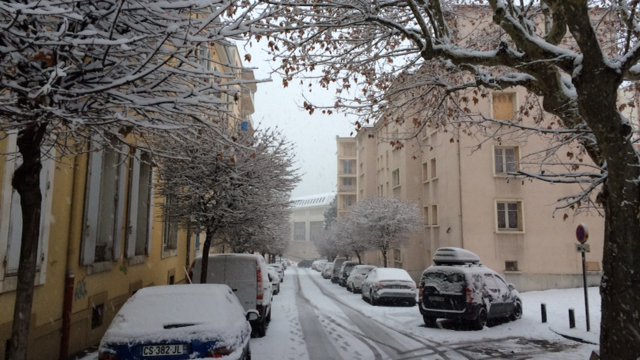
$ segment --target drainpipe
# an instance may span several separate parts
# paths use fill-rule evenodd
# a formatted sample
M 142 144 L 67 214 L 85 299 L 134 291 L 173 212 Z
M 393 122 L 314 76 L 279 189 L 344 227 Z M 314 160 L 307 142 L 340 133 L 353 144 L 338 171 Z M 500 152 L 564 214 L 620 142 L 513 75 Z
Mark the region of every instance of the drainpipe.
M 70 234 L 68 238 L 66 257 L 66 272 L 63 293 L 62 323 L 59 356 L 59 360 L 67 360 L 69 356 L 69 350 L 72 308 L 73 304 L 73 300 L 75 277 L 71 263 L 73 256 L 73 238 Z M 74 224 L 74 213 L 73 209 L 77 202 L 76 191 L 76 181 L 78 165 L 78 156 L 76 155 L 73 160 L 73 173 L 71 187 L 72 191 L 68 231 L 71 235 Z
M 60 347 L 59 360 L 68 360 L 69 345 L 70 339 L 71 317 L 73 299 L 75 276 L 72 272 L 67 272 L 64 285 L 64 295 L 62 319 L 62 333 L 60 343 Z
M 458 174 L 459 200 L 459 212 L 460 234 L 461 247 L 464 248 L 464 237 L 463 214 L 463 210 L 462 187 L 462 174 L 461 157 L 460 130 L 461 129 L 457 128 L 457 140 L 458 138 L 457 145 Z

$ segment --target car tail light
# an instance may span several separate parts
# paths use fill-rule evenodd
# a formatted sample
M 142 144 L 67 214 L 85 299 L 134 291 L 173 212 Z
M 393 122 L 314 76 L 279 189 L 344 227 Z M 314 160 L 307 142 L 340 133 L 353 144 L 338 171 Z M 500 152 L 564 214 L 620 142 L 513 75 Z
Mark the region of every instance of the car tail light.
M 257 265 L 257 269 L 256 273 L 257 279 L 257 299 L 258 301 L 262 301 L 264 297 L 263 281 L 261 268 L 260 267 L 258 263 Z
M 474 292 L 472 288 L 471 287 L 467 287 L 466 289 L 465 287 L 466 302 L 470 304 L 474 302 Z
M 214 349 L 209 352 L 208 357 L 215 358 L 221 358 L 229 355 L 233 353 L 233 349 L 229 347 L 223 346 L 222 347 L 218 347 Z

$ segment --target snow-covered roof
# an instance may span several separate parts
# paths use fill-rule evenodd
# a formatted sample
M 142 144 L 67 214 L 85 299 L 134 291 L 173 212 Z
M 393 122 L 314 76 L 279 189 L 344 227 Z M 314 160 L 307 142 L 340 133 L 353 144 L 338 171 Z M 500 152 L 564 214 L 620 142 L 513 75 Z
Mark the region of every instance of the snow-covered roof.
M 329 206 L 335 197 L 337 193 L 331 192 L 332 193 L 327 193 L 307 196 L 294 198 L 290 200 L 291 204 L 291 208 L 297 208 L 320 207 Z
M 194 339 L 207 340 L 220 340 L 233 345 L 238 335 L 250 330 L 250 324 L 246 321 L 242 305 L 227 284 L 189 284 L 187 285 L 155 286 L 141 289 L 126 302 L 115 317 L 102 340 L 102 344 L 111 343 L 139 343 L 149 341 L 176 340 L 189 341 Z

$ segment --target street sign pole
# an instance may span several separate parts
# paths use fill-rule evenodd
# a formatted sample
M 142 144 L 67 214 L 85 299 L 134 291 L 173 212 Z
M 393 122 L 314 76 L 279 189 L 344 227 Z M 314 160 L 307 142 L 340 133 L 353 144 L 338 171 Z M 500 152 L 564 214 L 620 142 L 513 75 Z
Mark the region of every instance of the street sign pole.
M 583 224 L 579 224 L 576 230 L 576 238 L 580 244 L 577 246 L 579 251 L 581 252 L 582 262 L 582 267 L 583 283 L 585 304 L 586 326 L 587 331 L 590 331 L 590 323 L 589 310 L 588 293 L 586 273 L 586 257 L 585 253 L 588 251 L 589 247 L 586 243 L 589 235 L 587 226 Z

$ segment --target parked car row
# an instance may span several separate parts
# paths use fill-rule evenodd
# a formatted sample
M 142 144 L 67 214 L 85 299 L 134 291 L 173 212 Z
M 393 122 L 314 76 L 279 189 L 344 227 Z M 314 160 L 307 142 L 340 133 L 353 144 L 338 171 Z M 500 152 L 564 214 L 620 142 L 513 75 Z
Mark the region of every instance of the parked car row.
M 263 257 L 255 254 L 217 254 L 208 256 L 206 284 L 200 284 L 203 258 L 197 258 L 191 266 L 190 277 L 192 284 L 153 286 L 139 290 L 125 303 L 114 318 L 101 341 L 98 353 L 99 360 L 168 359 L 172 360 L 202 358 L 251 359 L 249 338 L 254 335 L 260 337 L 265 336 L 271 317 L 272 296 L 278 292 L 284 275 L 284 261 L 267 265 Z
M 321 272 L 323 277 L 332 281 L 352 292 L 362 294 L 362 299 L 374 305 L 380 304 L 384 302 L 389 303 L 402 303 L 412 306 L 416 306 L 416 285 L 408 273 L 403 269 L 378 267 L 371 265 L 366 265 L 360 264 L 356 261 L 349 260 L 345 258 L 336 258 L 331 262 L 324 260 L 317 260 L 312 263 L 311 268 Z
M 447 247 L 436 250 L 433 260 L 434 264 L 423 271 L 418 286 L 404 269 L 378 267 L 371 265 L 363 265 L 345 258 L 337 258 L 333 261 L 319 260 L 311 262 L 311 268 L 320 272 L 324 278 L 347 288 L 350 292 L 361 293 L 362 299 L 373 305 L 384 303 L 400 303 L 415 307 L 417 302 L 426 327 L 436 327 L 438 319 L 448 319 L 466 323 L 473 329 L 480 330 L 489 322 L 520 319 L 522 315 L 523 309 L 522 301 L 514 285 L 507 282 L 502 275 L 481 264 L 478 256 L 470 251 L 459 248 Z

